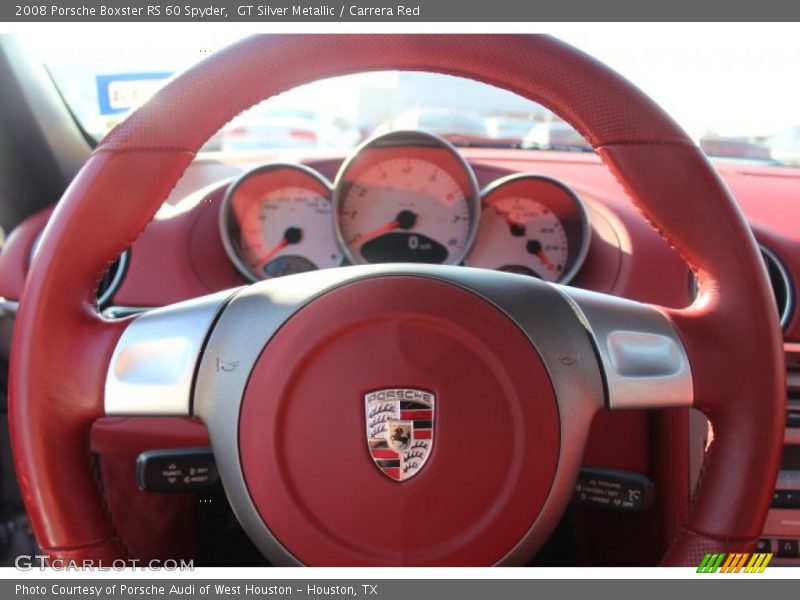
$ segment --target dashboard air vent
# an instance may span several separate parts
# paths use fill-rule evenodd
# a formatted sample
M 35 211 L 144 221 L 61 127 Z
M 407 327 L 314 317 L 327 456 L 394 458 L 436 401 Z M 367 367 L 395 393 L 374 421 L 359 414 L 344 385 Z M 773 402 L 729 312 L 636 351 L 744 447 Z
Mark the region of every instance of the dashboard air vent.
M 97 294 L 97 304 L 102 309 L 107 305 L 121 284 L 125 274 L 129 259 L 129 251 L 125 251 L 117 260 L 112 263 L 98 283 Z M 38 233 L 32 245 L 28 262 L 32 262 L 41 244 L 42 231 Z
M 771 284 L 775 298 L 781 326 L 785 328 L 789 321 L 792 314 L 794 300 L 793 295 L 792 282 L 785 267 L 774 253 L 766 247 L 759 245 L 762 254 Z
M 794 307 L 794 293 L 791 280 L 785 267 L 777 256 L 770 250 L 759 243 L 759 248 L 761 252 L 770 281 L 774 296 L 781 327 L 785 329 L 791 318 Z M 695 275 L 691 273 L 689 283 L 690 297 L 695 298 L 697 290 Z

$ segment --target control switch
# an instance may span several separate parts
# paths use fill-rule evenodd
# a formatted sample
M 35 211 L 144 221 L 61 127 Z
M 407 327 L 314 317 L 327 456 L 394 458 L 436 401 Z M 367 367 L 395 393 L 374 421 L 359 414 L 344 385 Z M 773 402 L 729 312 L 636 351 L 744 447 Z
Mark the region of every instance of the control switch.
M 141 490 L 153 492 L 190 492 L 204 490 L 217 483 L 219 477 L 211 448 L 181 448 L 179 449 L 151 450 L 140 454 L 137 460 L 137 483 Z
M 654 489 L 652 481 L 644 475 L 636 473 L 618 470 L 593 467 L 582 467 L 575 488 L 573 496 L 573 505 L 594 507 L 623 512 L 640 512 L 648 510 L 652 505 Z

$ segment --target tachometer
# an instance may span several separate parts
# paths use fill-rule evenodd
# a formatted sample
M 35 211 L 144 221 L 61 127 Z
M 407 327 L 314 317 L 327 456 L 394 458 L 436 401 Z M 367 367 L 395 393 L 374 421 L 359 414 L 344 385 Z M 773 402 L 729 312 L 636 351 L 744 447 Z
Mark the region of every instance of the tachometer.
M 350 260 L 355 263 L 409 262 L 439 264 L 459 264 L 469 249 L 475 234 L 478 216 L 478 191 L 472 171 L 453 147 L 445 141 L 427 132 L 391 132 L 373 139 L 363 146 L 340 170 L 334 192 L 334 206 L 337 231 L 344 250 Z
M 566 282 L 577 272 L 585 257 L 588 244 L 588 220 L 582 203 L 574 193 L 557 181 L 545 177 L 530 175 L 516 175 L 499 180 L 484 190 L 481 226 L 474 247 L 467 261 L 469 265 L 535 276 L 548 281 Z
M 221 221 L 223 241 L 231 259 L 243 276 L 252 280 L 269 278 L 339 265 L 342 258 L 335 236 L 332 222 L 329 184 L 314 171 L 297 165 L 271 164 L 256 169 L 245 174 L 231 185 L 223 202 Z

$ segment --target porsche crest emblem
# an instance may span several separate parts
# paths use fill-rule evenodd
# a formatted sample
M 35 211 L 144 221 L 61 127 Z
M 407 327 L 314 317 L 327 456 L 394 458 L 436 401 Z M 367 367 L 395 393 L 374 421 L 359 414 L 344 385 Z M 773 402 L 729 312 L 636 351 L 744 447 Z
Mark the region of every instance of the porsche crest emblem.
M 404 481 L 419 473 L 429 457 L 433 442 L 435 399 L 434 394 L 428 391 L 410 388 L 387 388 L 370 392 L 364 396 L 366 416 L 366 433 L 369 450 L 373 461 L 384 474 L 397 481 Z

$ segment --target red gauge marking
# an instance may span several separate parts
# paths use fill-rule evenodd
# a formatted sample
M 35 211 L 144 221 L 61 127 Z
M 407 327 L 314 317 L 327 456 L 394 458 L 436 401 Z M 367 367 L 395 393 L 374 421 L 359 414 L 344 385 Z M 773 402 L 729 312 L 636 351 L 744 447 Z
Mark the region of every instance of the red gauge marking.
M 521 237 L 525 235 L 526 231 L 526 227 L 524 221 L 515 219 L 511 216 L 509 212 L 502 210 L 495 205 L 492 205 L 496 213 L 508 224 L 511 235 L 515 237 Z
M 495 205 L 492 205 L 496 213 L 506 221 L 510 225 L 521 226 L 525 224 L 513 218 L 512 218 L 508 211 L 502 210 Z

